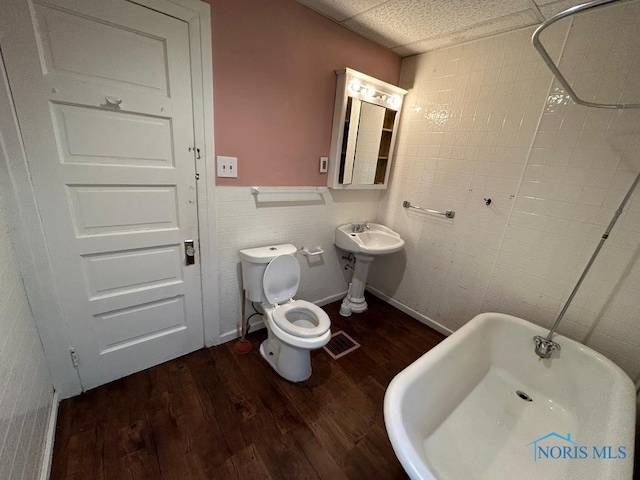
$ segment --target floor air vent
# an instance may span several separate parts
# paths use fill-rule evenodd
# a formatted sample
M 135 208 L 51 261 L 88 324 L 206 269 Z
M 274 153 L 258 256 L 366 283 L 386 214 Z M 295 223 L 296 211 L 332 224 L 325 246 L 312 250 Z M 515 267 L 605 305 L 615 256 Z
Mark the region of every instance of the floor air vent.
M 338 359 L 344 356 L 360 347 L 360 345 L 343 331 L 339 331 L 334 333 L 327 345 L 322 348 L 334 359 Z

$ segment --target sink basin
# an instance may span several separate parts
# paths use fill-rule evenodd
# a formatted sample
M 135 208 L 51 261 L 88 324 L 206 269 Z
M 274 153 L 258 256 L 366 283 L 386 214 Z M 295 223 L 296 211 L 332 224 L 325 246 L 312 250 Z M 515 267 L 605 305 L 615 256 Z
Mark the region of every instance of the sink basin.
M 335 233 L 334 244 L 340 248 L 349 252 L 373 255 L 391 254 L 402 249 L 405 242 L 401 239 L 399 234 L 382 225 L 373 223 L 366 224 L 369 228 L 362 232 L 358 233 L 353 232 L 353 224 L 348 224 L 337 227 Z

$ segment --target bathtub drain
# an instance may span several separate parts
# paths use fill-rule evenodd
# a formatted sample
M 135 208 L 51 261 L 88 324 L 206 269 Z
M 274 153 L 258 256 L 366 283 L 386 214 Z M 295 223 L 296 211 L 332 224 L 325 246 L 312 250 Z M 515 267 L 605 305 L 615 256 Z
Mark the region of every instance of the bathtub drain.
M 534 401 L 533 400 L 531 397 L 524 392 L 520 390 L 516 391 L 517 396 L 523 400 L 530 402 Z

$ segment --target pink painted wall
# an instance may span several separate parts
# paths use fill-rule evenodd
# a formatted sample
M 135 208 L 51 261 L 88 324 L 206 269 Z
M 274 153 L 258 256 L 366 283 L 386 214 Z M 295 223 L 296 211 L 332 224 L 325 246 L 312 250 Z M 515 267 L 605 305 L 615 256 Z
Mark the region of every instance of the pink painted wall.
M 235 179 L 216 179 L 217 185 L 326 185 L 326 174 L 319 174 L 319 157 L 329 155 L 336 77 L 334 70 L 349 67 L 394 84 L 398 83 L 401 64 L 400 57 L 378 45 L 342 27 L 293 0 L 206 0 L 211 6 L 213 38 L 214 102 L 216 155 L 237 156 L 239 177 Z

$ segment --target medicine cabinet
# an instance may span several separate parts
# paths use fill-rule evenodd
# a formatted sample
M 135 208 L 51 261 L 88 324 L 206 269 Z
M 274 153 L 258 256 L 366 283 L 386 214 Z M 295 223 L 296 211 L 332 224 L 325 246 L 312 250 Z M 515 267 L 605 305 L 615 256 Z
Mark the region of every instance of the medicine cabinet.
M 408 91 L 348 68 L 337 71 L 337 82 L 328 177 L 328 187 L 336 189 L 387 189 L 397 127 L 404 96 Z

